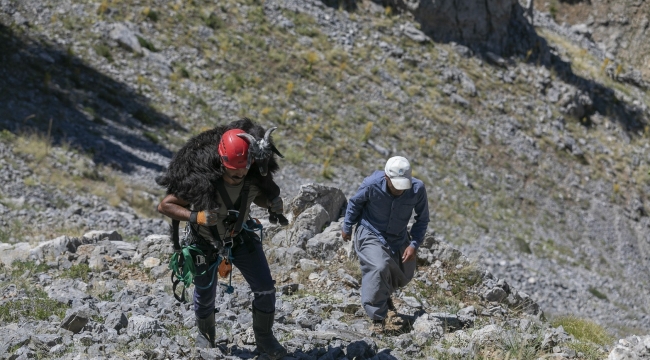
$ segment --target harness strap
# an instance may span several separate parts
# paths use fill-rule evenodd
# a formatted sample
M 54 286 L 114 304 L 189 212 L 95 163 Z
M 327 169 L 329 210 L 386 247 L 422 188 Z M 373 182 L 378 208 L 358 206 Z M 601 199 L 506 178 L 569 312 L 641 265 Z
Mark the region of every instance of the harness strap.
M 244 221 L 245 216 L 242 215 L 246 213 L 248 202 L 248 195 L 250 188 L 251 180 L 247 177 L 244 181 L 243 187 L 234 205 L 227 191 L 224 186 L 222 178 L 217 181 L 217 188 L 224 203 L 227 206 L 228 210 L 235 210 L 238 204 L 239 212 L 237 220 L 230 234 L 226 234 L 231 238 L 235 237 L 241 231 Z
M 174 250 L 181 250 L 181 248 L 179 240 L 179 225 L 180 221 L 172 219 L 172 230 L 171 239 L 173 244 Z
M 276 293 L 276 289 L 274 287 L 273 289 L 265 291 L 252 292 L 256 295 L 263 295 L 274 294 Z

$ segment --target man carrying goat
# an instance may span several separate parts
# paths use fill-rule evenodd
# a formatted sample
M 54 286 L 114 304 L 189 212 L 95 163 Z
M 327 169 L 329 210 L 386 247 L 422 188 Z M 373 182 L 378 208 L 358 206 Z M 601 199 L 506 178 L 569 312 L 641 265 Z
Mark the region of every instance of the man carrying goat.
M 215 302 L 218 280 L 214 278 L 216 272 L 225 277 L 230 274 L 231 264 L 238 268 L 250 286 L 254 296 L 252 306 L 254 334 L 258 350 L 272 359 L 279 359 L 286 355 L 286 350 L 273 335 L 272 329 L 275 311 L 275 286 L 260 239 L 254 231 L 256 223 L 249 218 L 250 205 L 254 203 L 270 210 L 271 215 L 282 216 L 283 205 L 279 188 L 272 179 L 272 174 L 279 169 L 273 153 L 280 155 L 269 136 L 275 127 L 265 133 L 263 128 L 245 118 L 224 126 L 220 126 L 191 138 L 173 158 L 166 173 L 156 181 L 167 188 L 167 195 L 158 206 L 158 211 L 172 219 L 172 238 L 175 250 L 173 260 L 190 261 L 194 266 L 190 267 L 194 284 L 194 307 L 199 334 L 197 338 L 197 347 L 211 348 L 215 346 Z M 183 248 L 178 240 L 178 221 L 187 221 L 189 232 Z

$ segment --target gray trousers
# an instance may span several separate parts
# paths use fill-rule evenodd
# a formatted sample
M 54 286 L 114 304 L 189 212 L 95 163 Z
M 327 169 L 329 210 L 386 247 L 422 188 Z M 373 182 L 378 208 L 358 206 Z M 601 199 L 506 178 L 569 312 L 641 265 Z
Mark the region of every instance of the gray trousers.
M 387 300 L 396 289 L 404 286 L 413 278 L 416 267 L 416 260 L 402 263 L 401 259 L 402 255 L 409 243 L 404 244 L 400 251 L 393 254 L 390 248 L 382 243 L 374 233 L 363 226 L 358 225 L 355 234 L 355 250 L 359 258 L 362 275 L 361 300 L 363 307 L 370 318 L 374 320 L 381 320 L 386 318 L 388 310 Z

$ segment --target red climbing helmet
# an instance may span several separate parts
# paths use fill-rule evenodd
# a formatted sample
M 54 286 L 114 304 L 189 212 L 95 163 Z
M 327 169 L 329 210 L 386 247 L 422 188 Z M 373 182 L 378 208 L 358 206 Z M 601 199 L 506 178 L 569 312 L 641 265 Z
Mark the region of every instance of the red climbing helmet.
M 226 168 L 233 169 L 249 168 L 250 165 L 249 160 L 249 144 L 247 140 L 236 135 L 245 133 L 245 131 L 238 129 L 233 129 L 225 132 L 222 136 L 218 148 L 218 152 L 221 158 L 223 164 Z

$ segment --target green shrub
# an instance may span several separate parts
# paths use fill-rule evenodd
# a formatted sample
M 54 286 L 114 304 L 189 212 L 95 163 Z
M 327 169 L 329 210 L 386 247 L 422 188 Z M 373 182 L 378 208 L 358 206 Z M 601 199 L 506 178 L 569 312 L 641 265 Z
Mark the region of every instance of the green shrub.
M 16 136 L 12 133 L 9 131 L 5 129 L 3 129 L 0 133 L 0 142 L 6 143 L 10 143 L 11 142 L 15 139 Z
M 65 304 L 49 298 L 45 292 L 41 290 L 37 290 L 30 293 L 27 299 L 21 299 L 13 301 L 8 301 L 0 306 L 0 323 L 13 322 L 18 322 L 20 318 L 27 317 L 31 319 L 42 320 L 48 320 L 51 315 L 55 315 L 62 319 L 65 315 L 65 311 L 70 307 Z
M 42 263 L 37 264 L 37 263 L 33 261 L 23 261 L 19 260 L 13 262 L 11 266 L 12 270 L 12 277 L 17 277 L 22 275 L 28 271 L 33 274 L 34 273 L 39 273 L 46 272 L 49 268 L 48 264 Z
M 607 296 L 595 288 L 593 287 L 589 287 L 588 290 L 591 294 L 598 298 L 603 300 L 607 300 Z
M 205 20 L 205 22 L 206 26 L 211 28 L 214 30 L 216 30 L 224 27 L 224 25 L 223 21 L 216 13 L 212 12 Z
M 143 135 L 152 142 L 156 144 L 157 144 L 160 142 L 157 135 L 151 132 L 144 132 Z
M 157 22 L 159 18 L 159 17 L 158 13 L 154 10 L 149 10 L 146 15 L 146 18 L 154 22 Z
M 97 54 L 105 58 L 110 62 L 113 62 L 113 60 L 109 47 L 103 44 L 97 44 L 94 48 Z
M 519 331 L 513 330 L 515 331 L 508 331 L 502 339 L 500 346 L 507 354 L 506 358 L 517 359 L 528 359 L 533 360 L 539 358 L 538 354 L 544 337 L 540 330 L 534 334 L 536 336 L 528 337 L 524 336 Z
M 61 273 L 60 277 L 65 278 L 80 279 L 87 282 L 89 278 L 89 274 L 91 271 L 88 264 L 82 263 L 83 264 L 74 265 L 70 267 L 70 269 L 65 270 Z
M 521 252 L 529 254 L 532 254 L 532 250 L 531 250 L 530 246 L 526 240 L 516 235 L 515 240 L 517 247 Z
M 142 37 L 136 35 L 137 38 L 140 45 L 141 46 L 151 51 L 152 52 L 157 52 L 157 50 L 153 44 L 149 41 Z
M 551 325 L 555 327 L 562 326 L 566 332 L 570 334 L 580 341 L 586 341 L 601 345 L 605 345 L 611 343 L 613 340 L 612 336 L 608 334 L 605 328 L 590 320 L 584 319 L 571 315 L 561 316 L 556 318 L 551 321 Z

